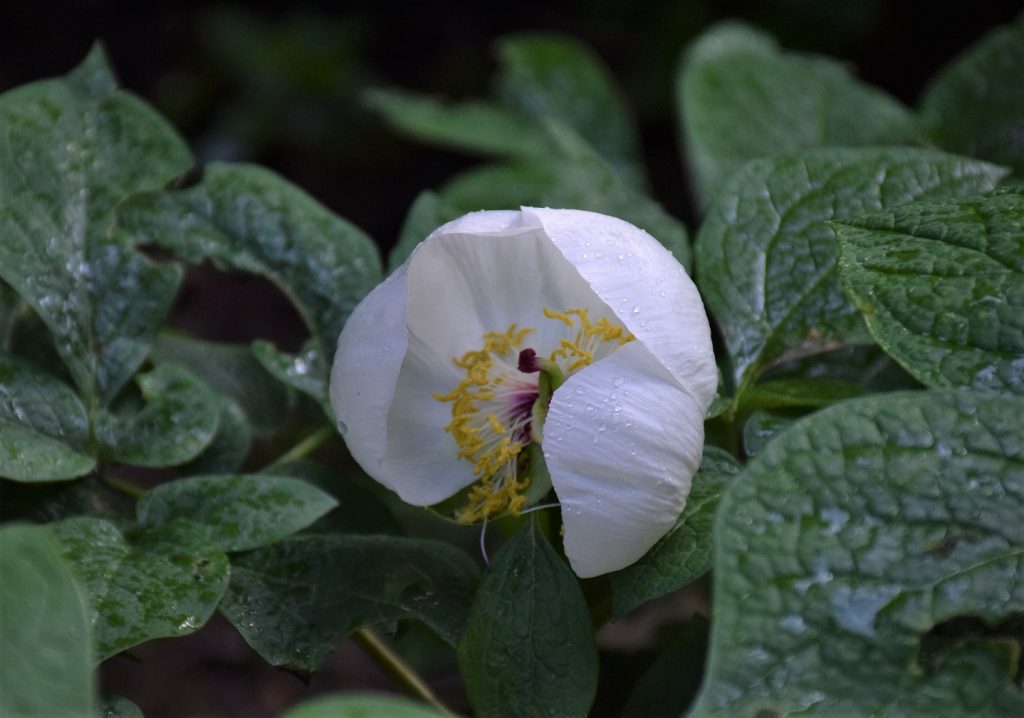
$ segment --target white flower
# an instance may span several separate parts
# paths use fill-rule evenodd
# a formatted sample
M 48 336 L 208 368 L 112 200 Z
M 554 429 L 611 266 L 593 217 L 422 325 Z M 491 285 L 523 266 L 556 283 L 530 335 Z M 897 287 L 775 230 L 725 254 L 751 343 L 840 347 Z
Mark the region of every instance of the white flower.
M 434 231 L 401 267 L 358 305 L 339 338 L 330 387 L 331 402 L 350 452 L 367 473 L 409 503 L 426 507 L 463 492 L 457 516 L 467 524 L 521 509 L 548 487 L 528 485 L 548 480 L 536 449 L 539 443 L 562 514 L 565 551 L 576 574 L 586 578 L 622 568 L 639 559 L 675 522 L 683 508 L 702 453 L 704 417 L 718 385 L 708 321 L 696 288 L 674 257 L 648 234 L 621 220 L 589 212 L 527 208 L 471 213 Z

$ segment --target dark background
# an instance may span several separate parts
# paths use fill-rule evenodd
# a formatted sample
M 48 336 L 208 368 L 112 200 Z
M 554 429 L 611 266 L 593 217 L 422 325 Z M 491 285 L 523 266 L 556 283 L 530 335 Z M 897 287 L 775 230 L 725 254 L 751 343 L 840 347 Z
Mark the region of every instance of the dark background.
M 187 138 L 201 164 L 213 159 L 249 160 L 272 168 L 369 233 L 385 251 L 393 244 L 413 197 L 476 162 L 472 157 L 421 146 L 396 136 L 360 105 L 360 92 L 371 86 L 397 86 L 456 98 L 485 95 L 494 66 L 492 43 L 503 34 L 527 29 L 566 32 L 589 43 L 612 69 L 638 117 L 648 171 L 656 200 L 694 229 L 695 220 L 680 163 L 672 109 L 673 76 L 679 53 L 693 37 L 721 18 L 738 18 L 758 25 L 777 36 L 784 47 L 829 55 L 849 62 L 863 78 L 913 106 L 926 81 L 949 60 L 992 27 L 1010 21 L 1021 9 L 1021 2 L 919 3 L 878 0 L 736 0 L 621 2 L 602 0 L 566 2 L 329 2 L 220 4 L 190 2 L 0 1 L 0 90 L 66 72 L 84 57 L 94 40 L 102 40 L 124 85 L 157 107 Z M 104 665 L 103 684 L 137 702 L 148 718 L 188 716 L 271 716 L 311 694 L 331 690 L 388 690 L 390 683 L 352 643 L 344 642 L 309 685 L 265 665 L 221 618 L 186 639 L 151 642 Z M 303 338 L 301 321 L 271 285 L 246 275 L 221 275 L 206 266 L 191 271 L 171 321 L 205 338 L 237 342 L 266 337 L 294 350 Z M 650 625 L 687 611 L 676 596 L 603 633 L 603 676 L 617 676 L 606 683 L 628 686 L 647 661 L 656 636 Z M 454 662 L 437 662 L 438 649 L 425 633 L 412 630 L 399 635 L 400 650 L 423 671 L 453 708 L 464 708 Z M 615 685 L 602 684 L 594 715 L 615 715 Z

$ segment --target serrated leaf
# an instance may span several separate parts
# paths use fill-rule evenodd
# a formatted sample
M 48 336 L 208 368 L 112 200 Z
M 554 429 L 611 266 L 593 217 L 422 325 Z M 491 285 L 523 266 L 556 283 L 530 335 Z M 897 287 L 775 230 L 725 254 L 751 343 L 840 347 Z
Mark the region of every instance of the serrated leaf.
M 364 102 L 383 117 L 392 127 L 419 141 L 490 155 L 503 156 L 532 156 L 541 154 L 549 142 L 537 125 L 521 114 L 487 101 L 468 101 L 456 103 L 446 103 L 437 98 L 408 91 L 392 89 L 375 89 L 364 94 Z
M 165 332 L 159 335 L 153 345 L 152 355 L 155 361 L 175 363 L 187 368 L 209 386 L 238 404 L 244 412 L 255 436 L 264 437 L 276 432 L 294 408 L 294 399 L 275 377 L 268 373 L 254 356 L 249 345 L 211 342 Z
M 597 655 L 589 613 L 576 578 L 546 540 L 532 515 L 521 530 L 499 550 L 477 593 L 465 632 L 458 646 L 459 665 L 475 715 L 485 718 L 505 717 L 516 718 L 557 715 L 566 718 L 587 716 L 597 688 Z
M 624 706 L 621 718 L 654 718 L 658 716 L 682 716 L 696 695 L 703 671 L 709 627 L 707 619 L 695 614 L 661 652 L 637 683 Z
M 711 532 L 714 513 L 723 490 L 741 467 L 728 452 L 706 445 L 699 470 L 693 479 L 692 488 L 684 509 L 677 522 L 643 557 L 629 567 L 609 574 L 612 590 L 613 620 L 618 620 L 646 602 L 667 594 L 688 584 L 704 575 L 711 567 Z
M 742 434 L 743 450 L 748 458 L 753 458 L 778 434 L 782 432 L 794 422 L 794 417 L 789 415 L 776 412 L 758 410 L 751 413 L 743 425 Z
M 310 330 L 315 350 L 322 356 L 332 356 L 339 333 L 352 309 L 382 278 L 379 255 L 371 241 L 363 232 L 329 211 L 297 187 L 269 171 L 256 166 L 213 163 L 206 168 L 200 184 L 177 193 L 139 197 L 122 209 L 122 222 L 148 241 L 168 249 L 194 264 L 209 258 L 218 268 L 256 273 L 269 279 L 279 287 L 294 304 Z M 322 378 L 326 390 L 326 367 Z
M 719 24 L 701 36 L 687 52 L 677 75 L 676 92 L 681 135 L 685 138 L 688 158 L 704 206 L 714 199 L 728 178 L 748 161 L 820 146 L 900 145 L 920 142 L 923 138 L 912 114 L 892 97 L 855 79 L 841 63 L 827 58 L 783 52 L 770 36 L 734 22 Z
M 626 100 L 609 69 L 592 49 L 573 37 L 551 33 L 522 33 L 502 37 L 497 45 L 500 68 L 496 81 L 498 92 L 505 104 L 534 119 L 538 125 L 553 121 L 571 128 L 593 146 L 627 184 L 642 185 L 638 133 Z
M 175 466 L 193 459 L 210 444 L 217 432 L 222 404 L 222 400 L 188 371 L 172 364 L 161 364 L 151 371 L 137 376 L 136 381 L 146 404 L 136 412 L 101 413 L 97 418 L 96 432 L 107 460 L 119 463 L 152 467 Z
M 134 250 L 132 235 L 113 231 L 115 207 L 131 193 L 161 189 L 188 169 L 192 162 L 184 143 L 154 111 L 133 96 L 118 89 L 100 49 L 96 49 L 67 77 L 29 84 L 0 95 L 0 158 L 0 274 L 42 318 L 52 334 L 57 348 L 90 410 L 109 401 L 143 361 L 153 335 L 167 313 L 182 274 L 174 265 L 156 265 Z
M 715 529 L 714 624 L 707 676 L 693 716 L 832 715 L 968 716 L 1021 714 L 1024 696 L 1012 680 L 1008 663 L 993 671 L 992 653 L 965 655 L 973 670 L 953 652 L 945 662 L 924 662 L 923 636 L 956 616 L 971 616 L 991 627 L 1024 609 L 1024 430 L 1020 422 L 1024 401 L 1017 397 L 945 390 L 868 397 L 829 407 L 799 422 L 765 448 L 732 483 L 720 502 Z
M 65 520 L 51 525 L 78 577 L 86 588 L 92 609 L 91 622 L 97 648 L 97 659 L 102 660 L 136 644 L 155 638 L 187 635 L 202 626 L 209 618 L 227 587 L 229 566 L 226 556 L 218 551 L 191 551 L 179 546 L 168 552 L 152 551 L 129 542 L 117 526 L 103 519 L 80 517 Z
M 297 536 L 237 557 L 232 566 L 231 585 L 219 608 L 254 649 L 270 664 L 306 673 L 316 671 L 341 638 L 360 626 L 390 631 L 399 619 L 421 619 L 446 641 L 454 644 L 461 632 L 477 580 L 477 571 L 466 555 L 446 543 L 381 536 L 330 536 Z
M 890 148 L 839 149 L 827 148 L 751 162 L 729 179 L 709 213 L 696 239 L 697 279 L 706 303 L 721 328 L 733 362 L 738 401 L 757 375 L 773 363 L 837 347 L 844 342 L 866 342 L 869 338 L 859 313 L 842 290 L 836 269 L 837 253 L 833 222 L 923 199 L 938 199 L 992 189 L 1005 172 L 994 165 L 929 150 Z
M 407 700 L 384 696 L 370 696 L 347 695 L 338 697 L 326 696 L 307 701 L 285 713 L 281 718 L 444 718 L 449 715 Z
M 48 528 L 24 525 L 10 525 L 0 528 L 0 635 L 4 659 L 0 677 L 0 714 L 8 718 L 35 718 L 39 716 L 60 716 L 64 718 L 93 718 L 92 646 L 86 601 L 67 562 L 62 557 Z
M 987 196 L 955 199 L 937 203 L 918 203 L 839 225 L 840 269 L 844 285 L 864 315 L 869 329 L 880 345 L 920 381 L 932 387 L 967 387 L 1024 394 L 1024 223 L 1024 192 L 1007 190 Z
M 921 120 L 938 145 L 946 149 L 1013 167 L 1018 174 L 1024 171 L 1024 87 L 1020 81 L 1024 73 L 1024 14 L 1013 23 L 993 30 L 941 70 L 925 89 L 921 103 Z
M 308 483 L 294 478 L 261 474 L 188 477 L 162 484 L 144 494 L 137 504 L 137 516 L 141 527 L 165 539 L 175 537 L 179 545 L 209 548 L 227 552 L 245 551 L 278 541 L 310 525 L 336 505 L 336 500 Z

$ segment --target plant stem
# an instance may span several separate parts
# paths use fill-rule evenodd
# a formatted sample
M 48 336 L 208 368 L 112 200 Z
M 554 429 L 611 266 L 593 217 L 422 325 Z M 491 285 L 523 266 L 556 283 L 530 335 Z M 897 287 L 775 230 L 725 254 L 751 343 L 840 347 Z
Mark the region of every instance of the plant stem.
M 356 643 L 368 653 L 373 660 L 409 694 L 423 701 L 444 714 L 451 714 L 450 710 L 440 701 L 427 684 L 403 659 L 388 647 L 376 633 L 369 629 L 361 628 L 355 630 L 352 636 Z
M 141 498 L 146 493 L 144 489 L 128 481 L 106 473 L 102 473 L 100 477 L 102 481 L 112 488 L 125 494 L 135 499 Z
M 275 460 L 269 464 L 271 466 L 301 459 L 309 455 L 335 434 L 334 429 L 329 426 L 323 426 L 312 434 L 302 440 Z

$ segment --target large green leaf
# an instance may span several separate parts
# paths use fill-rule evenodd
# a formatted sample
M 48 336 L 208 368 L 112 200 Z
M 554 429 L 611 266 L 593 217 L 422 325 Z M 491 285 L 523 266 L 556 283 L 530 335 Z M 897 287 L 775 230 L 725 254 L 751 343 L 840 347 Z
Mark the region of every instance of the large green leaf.
M 650 600 L 662 596 L 690 583 L 703 575 L 711 568 L 712 524 L 715 509 L 722 492 L 727 484 L 740 469 L 738 462 L 724 450 L 709 446 L 704 449 L 701 465 L 693 480 L 692 488 L 685 507 L 675 526 L 638 561 L 626 568 L 609 575 L 613 599 L 613 618 L 618 619 Z
M 551 120 L 574 129 L 630 184 L 641 184 L 639 140 L 634 121 L 625 98 L 610 71 L 593 50 L 575 38 L 551 33 L 520 33 L 501 38 L 496 46 L 501 66 L 497 78 L 497 89 L 506 105 L 534 118 L 540 126 Z
M 918 203 L 839 225 L 840 269 L 844 285 L 864 315 L 869 328 L 879 344 L 919 380 L 929 386 L 968 387 L 1024 393 L 1024 191 L 1005 190 L 993 194 L 934 203 Z
M 238 404 L 229 399 L 224 399 L 221 404 L 221 409 L 216 433 L 211 441 L 199 455 L 178 470 L 185 475 L 215 474 L 226 474 L 238 472 L 244 464 L 252 446 L 252 431 L 245 413 Z
M 921 139 L 914 117 L 893 98 L 854 79 L 842 64 L 826 58 L 781 52 L 771 37 L 734 22 L 716 26 L 698 39 L 686 54 L 677 79 L 678 114 L 689 160 L 703 204 L 711 202 L 728 177 L 748 161 L 820 146 L 853 146 L 913 143 Z
M 362 231 L 335 215 L 293 185 L 268 170 L 249 165 L 211 164 L 198 185 L 177 193 L 141 196 L 124 207 L 121 221 L 147 241 L 164 247 L 195 264 L 209 258 L 220 268 L 256 273 L 270 279 L 292 300 L 310 330 L 316 349 L 323 358 L 333 356 L 336 340 L 351 310 L 382 278 L 380 260 L 374 245 Z M 325 378 L 329 361 L 322 361 L 310 370 Z
M 444 718 L 449 715 L 407 700 L 384 696 L 345 695 L 337 697 L 325 696 L 305 702 L 285 713 L 281 718 Z
M 92 644 L 86 600 L 47 528 L 24 525 L 10 525 L 0 529 L 0 637 L 2 668 L 0 672 L 0 714 L 7 718 L 36 718 L 42 716 L 59 716 L 63 718 L 93 718 Z
M 1013 167 L 1017 173 L 1024 172 L 1024 143 L 1020 140 L 1024 129 L 1024 53 L 1024 14 L 1012 24 L 995 29 L 940 71 L 926 89 L 921 102 L 922 122 L 940 147 Z
M 294 537 L 238 557 L 232 564 L 230 589 L 219 607 L 251 646 L 269 663 L 305 673 L 316 671 L 341 638 L 360 626 L 390 631 L 399 619 L 422 620 L 447 642 L 454 644 L 461 632 L 477 580 L 477 571 L 466 555 L 446 543 L 381 536 L 312 536 Z
M 134 645 L 154 638 L 186 635 L 195 631 L 209 618 L 227 587 L 229 567 L 226 555 L 217 551 L 194 551 L 171 545 L 167 551 L 150 550 L 153 537 L 142 535 L 137 543 L 126 538 L 115 525 L 103 519 L 80 517 L 65 520 L 51 525 L 76 573 L 86 588 L 92 608 L 91 620 L 99 659 L 104 659 Z
M 994 165 L 929 150 L 872 148 L 854 149 L 826 148 L 751 162 L 729 180 L 710 210 L 696 240 L 698 282 L 708 307 L 720 325 L 732 360 L 738 400 L 757 375 L 771 363 L 836 347 L 843 342 L 869 340 L 859 313 L 843 291 L 836 271 L 837 253 L 834 227 L 829 223 L 923 199 L 937 199 L 991 189 L 1005 172 Z
M 151 371 L 137 376 L 136 380 L 145 404 L 137 411 L 121 410 L 99 414 L 96 424 L 96 434 L 103 447 L 104 456 L 109 462 L 156 467 L 179 465 L 195 457 L 210 444 L 217 432 L 223 401 L 188 371 L 172 364 L 161 364 Z
M 304 481 L 288 477 L 259 474 L 190 477 L 163 484 L 147 492 L 138 502 L 137 515 L 139 523 L 147 530 L 165 537 L 174 536 L 180 546 L 194 545 L 228 552 L 243 551 L 270 544 L 307 527 L 334 507 L 337 502 L 321 490 Z
M 173 265 L 155 265 L 132 248 L 133 236 L 112 232 L 115 207 L 131 193 L 162 188 L 189 168 L 192 160 L 183 142 L 157 114 L 136 98 L 118 89 L 100 50 L 96 49 L 68 77 L 25 85 L 0 95 L 0 278 L 12 285 L 43 319 L 90 410 L 110 400 L 144 359 L 153 335 L 167 313 L 180 280 L 180 270 Z
M 715 529 L 714 618 L 708 672 L 694 716 L 918 716 L 1004 716 L 1024 714 L 1024 694 L 1014 682 L 1023 636 L 1001 621 L 1024 612 L 1024 427 L 1021 423 L 1024 401 L 1017 397 L 949 390 L 876 396 L 845 402 L 805 418 L 771 442 L 730 486 L 720 502 Z M 978 624 L 970 630 L 955 632 L 959 617 Z
M 586 716 L 594 699 L 597 683 L 597 655 L 588 610 L 576 578 L 547 541 L 532 515 L 523 528 L 499 550 L 477 593 L 467 627 L 458 648 L 459 665 L 475 714 L 481 718 L 530 718 L 555 715 L 567 718 Z

